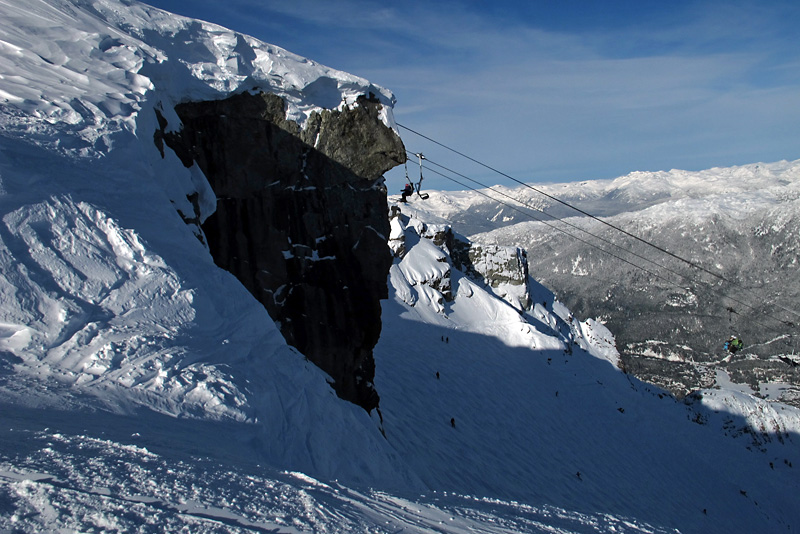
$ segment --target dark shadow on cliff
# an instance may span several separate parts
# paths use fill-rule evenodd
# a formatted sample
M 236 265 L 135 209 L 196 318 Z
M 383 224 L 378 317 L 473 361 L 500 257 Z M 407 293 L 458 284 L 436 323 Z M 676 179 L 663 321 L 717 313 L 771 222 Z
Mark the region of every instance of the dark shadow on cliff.
M 175 108 L 184 125 L 181 133 L 166 133 L 166 122 L 160 117 L 161 128 L 154 140 L 171 147 L 187 167 L 197 163 L 217 196 L 217 211 L 201 224 L 216 264 L 234 274 L 267 309 L 288 342 L 330 375 L 337 395 L 370 410 L 378 406 L 379 398 L 373 385 L 374 365 L 372 350 L 381 332 L 380 300 L 388 297 L 386 281 L 392 259 L 386 243 L 389 235 L 388 208 L 382 174 L 406 158 L 401 140 L 378 119 L 380 103 L 363 96 L 353 108 L 311 115 L 304 130 L 285 118 L 285 103 L 277 95 L 243 93 L 224 100 L 181 104 Z

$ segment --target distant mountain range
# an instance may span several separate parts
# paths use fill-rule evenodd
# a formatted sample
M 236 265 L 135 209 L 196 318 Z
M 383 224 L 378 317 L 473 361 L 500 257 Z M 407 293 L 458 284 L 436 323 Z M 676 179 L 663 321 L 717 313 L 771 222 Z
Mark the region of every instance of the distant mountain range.
M 800 404 L 800 372 L 793 354 L 798 352 L 798 296 L 800 292 L 800 160 L 697 171 L 635 172 L 616 179 L 511 188 L 498 187 L 478 192 L 432 192 L 425 208 L 452 222 L 455 228 L 479 242 L 521 246 L 527 250 L 531 276 L 553 290 L 578 316 L 601 318 L 615 335 L 625 370 L 670 390 L 680 397 L 697 388 L 732 383 L 746 392 L 796 405 Z M 722 350 L 726 338 L 735 334 L 743 338 L 745 349 L 733 356 Z M 599 221 L 575 211 L 567 203 L 670 253 L 664 253 Z

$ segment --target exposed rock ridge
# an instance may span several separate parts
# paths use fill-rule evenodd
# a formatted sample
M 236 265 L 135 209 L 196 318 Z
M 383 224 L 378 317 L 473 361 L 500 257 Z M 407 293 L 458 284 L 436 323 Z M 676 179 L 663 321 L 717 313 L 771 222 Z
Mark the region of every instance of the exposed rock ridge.
M 277 95 L 244 93 L 216 101 L 184 103 L 175 107 L 184 127 L 177 133 L 156 133 L 156 141 L 163 139 L 188 167 L 196 163 L 206 175 L 217 197 L 217 210 L 201 225 L 216 264 L 234 274 L 267 309 L 288 342 L 330 375 L 337 395 L 372 411 L 380 400 L 373 386 L 374 366 L 372 351 L 381 333 L 380 300 L 388 297 L 387 276 L 392 260 L 387 241 L 389 235 L 388 208 L 382 174 L 405 159 L 405 150 L 399 137 L 379 120 L 380 102 L 364 96 L 351 108 L 312 114 L 303 130 L 294 122 L 286 120 L 285 103 Z
M 483 285 L 493 293 L 504 300 L 521 313 L 531 310 L 533 305 L 529 283 L 529 276 L 526 250 L 516 247 L 512 247 L 474 243 L 465 237 L 455 233 L 449 225 L 434 225 L 425 223 L 402 214 L 401 207 L 394 205 L 390 216 L 392 229 L 389 241 L 390 247 L 397 258 L 404 258 L 407 249 L 405 228 L 413 227 L 416 235 L 430 241 L 444 253 L 436 260 L 448 266 L 432 273 L 422 282 L 440 293 L 443 301 L 452 302 L 452 298 L 450 266 L 462 272 L 471 279 Z
M 532 301 L 528 284 L 529 272 L 526 252 L 523 248 L 486 244 L 473 243 L 463 238 L 456 237 L 451 233 L 452 238 L 448 241 L 454 265 L 474 279 L 482 281 L 491 288 L 494 293 L 508 302 L 521 312 L 531 309 Z

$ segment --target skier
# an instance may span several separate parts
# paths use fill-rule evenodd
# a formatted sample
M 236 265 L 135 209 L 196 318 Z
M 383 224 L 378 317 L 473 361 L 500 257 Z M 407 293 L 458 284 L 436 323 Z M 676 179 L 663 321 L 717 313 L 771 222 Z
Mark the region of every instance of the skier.
M 406 203 L 407 203 L 407 197 L 413 194 L 414 190 L 413 186 L 409 183 L 406 183 L 404 188 L 401 193 L 402 193 L 401 202 Z

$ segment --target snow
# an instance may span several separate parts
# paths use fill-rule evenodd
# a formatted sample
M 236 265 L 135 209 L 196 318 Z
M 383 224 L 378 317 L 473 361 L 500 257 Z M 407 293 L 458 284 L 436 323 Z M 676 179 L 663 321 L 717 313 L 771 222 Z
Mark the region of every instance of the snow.
M 216 204 L 213 194 L 198 168 L 185 169 L 169 150 L 162 157 L 153 141 L 156 108 L 169 116 L 175 102 L 190 98 L 219 98 L 234 90 L 273 89 L 290 101 L 289 112 L 302 119 L 322 99 L 335 93 L 337 105 L 370 90 L 390 106 L 391 94 L 347 73 L 340 73 L 275 47 L 209 24 L 174 16 L 138 3 L 35 1 L 22 5 L 1 3 L 0 39 L 18 52 L 1 58 L 0 87 L 23 98 L 0 102 L 0 302 L 2 387 L 0 401 L 16 406 L 73 410 L 77 419 L 84 410 L 129 414 L 150 411 L 171 417 L 238 422 L 253 442 L 267 441 L 256 449 L 258 457 L 329 477 L 353 475 L 353 480 L 413 480 L 383 440 L 369 416 L 351 405 L 333 401 L 326 375 L 289 348 L 264 310 L 232 276 L 216 268 L 208 252 L 174 210 L 194 213 L 185 196 L 199 192 L 202 215 L 207 216 Z M 343 463 L 336 454 L 346 450 L 374 461 Z M 306 99 L 303 87 L 321 79 L 322 83 Z M 262 59 L 256 64 L 231 60 L 255 55 Z M 359 439 L 335 430 L 347 426 Z M 248 445 L 241 454 L 255 455 Z
M 268 314 L 232 275 L 220 270 L 177 212 L 194 213 L 185 195 L 198 192 L 203 217 L 210 215 L 215 199 L 199 169 L 185 169 L 167 149 L 163 158 L 153 143 L 156 108 L 177 125 L 172 107 L 179 101 L 222 97 L 236 91 L 265 89 L 287 98 L 290 117 L 302 123 L 312 110 L 352 103 L 358 94 L 371 91 L 384 103 L 384 119 L 391 125 L 391 93 L 362 80 L 213 24 L 181 18 L 129 0 L 33 0 L 20 4 L 0 0 L 0 437 L 0 531 L 203 532 L 700 532 L 800 531 L 797 507 L 798 412 L 725 391 L 704 392 L 702 402 L 689 407 L 619 371 L 612 334 L 597 320 L 578 320 L 546 289 L 533 283 L 531 310 L 512 306 L 483 284 L 452 268 L 446 250 L 433 244 L 419 229 L 447 223 L 420 203 L 400 207 L 415 222 L 393 225 L 390 240 L 403 239 L 407 253 L 390 268 L 390 298 L 383 302 L 383 332 L 375 352 L 382 419 L 335 397 L 325 375 L 286 344 Z M 443 298 L 447 278 L 455 300 Z
M 423 272 L 403 265 L 412 257 L 421 224 L 405 225 L 405 243 L 413 246 L 405 256 L 397 259 L 391 275 L 395 296 L 384 305 L 384 333 L 378 346 L 376 386 L 380 392 L 385 434 L 429 486 L 449 485 L 473 495 L 489 495 L 532 503 L 544 501 L 575 510 L 585 509 L 646 519 L 651 523 L 687 531 L 748 531 L 741 520 L 757 529 L 764 516 L 754 508 L 742 507 L 740 487 L 750 497 L 749 506 L 788 495 L 786 486 L 767 497 L 749 486 L 758 477 L 776 477 L 766 459 L 796 453 L 797 410 L 788 409 L 781 420 L 772 416 L 765 402 L 748 396 L 746 403 L 728 391 L 711 392 L 727 405 L 739 432 L 729 432 L 730 422 L 713 418 L 714 405 L 685 408 L 667 395 L 618 371 L 618 355 L 610 332 L 596 320 L 580 321 L 543 289 L 535 290 L 537 305 L 524 315 L 454 269 L 450 273 L 455 299 L 451 304 L 435 296 L 411 302 L 406 298 L 412 287 L 404 272 Z M 418 220 L 425 217 L 423 204 L 402 208 Z M 748 446 L 763 453 L 763 460 L 744 459 Z M 719 439 L 720 435 L 739 438 L 735 444 Z M 784 464 L 781 477 L 792 470 Z M 754 433 L 744 432 L 743 428 L 760 429 Z M 713 457 L 703 453 L 713 449 Z
M 107 152 L 116 134 L 136 131 L 141 114 L 147 114 L 155 106 L 169 114 L 179 101 L 219 98 L 238 91 L 268 90 L 281 96 L 288 102 L 287 117 L 303 125 L 313 110 L 353 105 L 357 97 L 371 92 L 385 104 L 382 115 L 388 126 L 394 126 L 390 109 L 395 99 L 391 93 L 361 78 L 331 69 L 277 47 L 212 24 L 184 18 L 135 2 L 121 4 L 114 0 L 102 0 L 74 3 L 43 0 L 31 0 L 19 5 L 3 2 L 3 13 L 0 67 L 4 105 L 0 114 L 0 123 L 42 143 L 57 143 L 62 151 L 89 155 Z M 177 117 L 168 116 L 169 124 L 178 125 Z
M 646 210 L 653 221 L 711 213 L 740 218 L 756 211 L 791 203 L 800 198 L 800 160 L 795 160 L 692 171 L 678 170 L 646 172 L 638 171 L 615 179 L 531 185 L 537 190 L 567 202 L 596 216 L 611 216 L 633 211 Z M 508 202 L 511 198 L 517 199 L 534 210 L 545 210 L 557 218 L 580 217 L 579 213 L 561 205 L 529 187 L 510 188 L 502 186 L 493 186 L 489 189 L 474 191 L 428 191 L 430 197 L 426 202 L 426 210 L 443 220 L 462 219 L 472 227 L 496 228 L 498 224 L 486 225 L 487 221 L 503 220 L 503 226 L 529 220 L 520 213 L 497 205 L 497 201 Z
M 750 387 L 746 384 L 741 384 L 732 382 L 728 373 L 723 370 L 715 370 L 715 383 L 725 390 L 741 392 L 750 395 L 754 393 Z
M 239 466 L 195 458 L 183 458 L 162 447 L 156 452 L 80 434 L 68 435 L 17 428 L 3 432 L 4 439 L 27 433 L 28 442 L 37 447 L 14 464 L 0 463 L 0 497 L 8 527 L 30 531 L 47 531 L 57 524 L 67 531 L 145 532 L 184 531 L 199 532 L 276 532 L 289 533 L 326 532 L 483 532 L 488 533 L 527 532 L 558 533 L 597 531 L 616 532 L 669 532 L 629 518 L 572 512 L 551 506 L 529 506 L 507 501 L 439 492 L 410 499 L 374 490 L 357 490 L 335 482 L 327 484 L 301 473 L 280 471 L 256 465 Z

